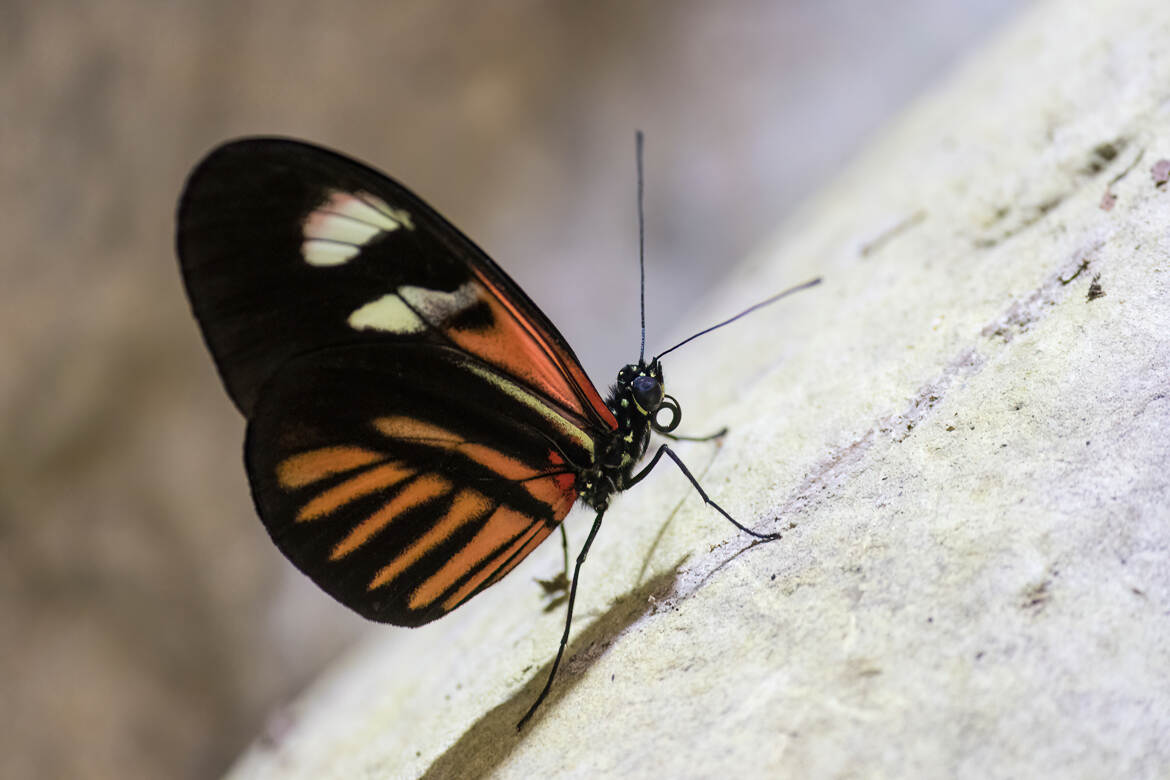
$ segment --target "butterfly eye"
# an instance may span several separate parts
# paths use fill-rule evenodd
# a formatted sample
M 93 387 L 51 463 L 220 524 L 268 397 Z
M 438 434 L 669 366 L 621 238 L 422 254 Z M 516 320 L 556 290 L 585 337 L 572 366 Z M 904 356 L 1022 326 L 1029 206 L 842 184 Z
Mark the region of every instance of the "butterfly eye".
M 631 390 L 635 401 L 641 410 L 652 414 L 656 412 L 664 396 L 663 386 L 660 382 L 648 376 L 643 375 L 635 378 L 631 384 Z

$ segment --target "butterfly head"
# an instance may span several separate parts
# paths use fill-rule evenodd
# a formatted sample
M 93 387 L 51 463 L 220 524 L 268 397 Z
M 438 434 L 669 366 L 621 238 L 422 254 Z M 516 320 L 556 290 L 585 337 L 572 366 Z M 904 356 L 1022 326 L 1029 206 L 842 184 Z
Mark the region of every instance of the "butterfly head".
M 637 415 L 648 421 L 653 429 L 660 432 L 669 432 L 677 427 L 681 418 L 681 410 L 676 400 L 665 393 L 663 376 L 661 366 L 657 359 L 652 359 L 648 364 L 643 361 L 625 366 L 619 372 L 614 394 Z M 669 411 L 670 417 L 666 420 L 659 420 L 660 413 L 664 410 Z

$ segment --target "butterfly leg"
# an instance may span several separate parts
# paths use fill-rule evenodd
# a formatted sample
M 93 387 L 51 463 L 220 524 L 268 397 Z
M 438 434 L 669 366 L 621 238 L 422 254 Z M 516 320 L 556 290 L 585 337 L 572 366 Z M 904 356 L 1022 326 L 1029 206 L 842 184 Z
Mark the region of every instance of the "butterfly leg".
M 563 576 L 567 581 L 569 570 L 569 558 L 567 532 L 563 521 L 560 525 L 560 529 L 562 542 L 563 564 Z
M 606 509 L 601 509 L 597 515 L 587 538 L 577 558 L 570 587 L 567 608 L 564 632 L 562 636 L 556 656 L 543 689 L 527 712 L 517 724 L 517 730 L 521 729 L 534 713 L 550 691 L 554 678 L 562 658 L 568 642 L 575 599 L 579 578 L 580 571 L 599 529 Z
M 710 499 L 697 480 L 674 451 L 667 444 L 662 444 L 646 466 L 631 478 L 624 487 L 629 487 L 645 478 L 658 462 L 664 454 L 671 458 L 691 483 L 705 503 L 712 507 L 726 519 L 742 531 L 756 538 L 764 540 L 774 540 L 780 538 L 780 533 L 768 534 L 762 534 L 754 531 L 742 525 L 720 506 Z
M 714 440 L 724 437 L 728 432 L 728 428 L 725 427 L 710 435 L 701 437 L 678 435 L 662 431 L 657 431 L 663 436 L 672 440 L 677 441 L 705 442 Z
M 546 579 L 536 578 L 536 581 L 544 591 L 543 596 L 549 600 L 542 611 L 551 612 L 567 600 L 570 581 L 569 576 L 569 559 L 567 533 L 564 522 L 559 525 L 562 543 L 563 563 L 563 570 L 554 577 Z

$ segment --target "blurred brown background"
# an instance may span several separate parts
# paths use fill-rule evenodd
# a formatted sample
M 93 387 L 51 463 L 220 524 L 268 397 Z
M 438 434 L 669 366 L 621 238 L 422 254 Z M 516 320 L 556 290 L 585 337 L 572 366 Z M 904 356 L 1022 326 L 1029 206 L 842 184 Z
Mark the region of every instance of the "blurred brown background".
M 110 0 L 92 3 L 0 1 L 0 406 L 0 664 L 3 670 L 0 777 L 201 777 L 220 773 L 266 723 L 266 716 L 366 627 L 301 579 L 271 546 L 250 505 L 240 454 L 243 424 L 223 394 L 183 298 L 172 250 L 173 207 L 186 172 L 212 144 L 241 134 L 274 133 L 305 137 L 355 154 L 410 185 L 494 255 L 558 323 L 600 385 L 638 348 L 633 130 L 647 131 L 649 347 L 662 346 L 668 330 L 697 297 L 887 119 L 1008 16 L 1013 0 L 774 0 L 557 3 L 532 0 L 372 2 Z

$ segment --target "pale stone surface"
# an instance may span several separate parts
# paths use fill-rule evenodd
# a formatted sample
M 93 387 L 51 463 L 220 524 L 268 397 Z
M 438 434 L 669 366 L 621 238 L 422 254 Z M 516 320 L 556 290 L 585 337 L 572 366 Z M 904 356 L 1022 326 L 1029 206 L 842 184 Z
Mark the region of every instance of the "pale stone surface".
M 668 467 L 615 503 L 585 570 L 571 654 L 549 700 L 523 734 L 513 728 L 540 686 L 560 629 L 560 612 L 543 614 L 532 578 L 556 572 L 560 550 L 550 543 L 512 576 L 459 613 L 404 637 L 376 639 L 354 652 L 285 713 L 235 768 L 236 777 L 555 776 L 758 776 L 1155 777 L 1170 774 L 1170 192 L 1156 186 L 1149 169 L 1170 152 L 1170 5 L 1161 0 L 1065 0 L 1040 4 L 881 138 L 748 263 L 692 322 L 700 325 L 766 292 L 820 273 L 826 284 L 669 357 L 665 372 L 694 432 L 728 423 L 732 430 L 721 450 L 698 444 L 680 448 L 710 493 L 738 517 L 762 529 L 790 528 L 782 541 L 754 547 L 707 509 Z M 581 513 L 570 520 L 571 539 L 580 544 L 589 518 Z M 1088 300 L 1094 279 L 1105 295 Z

